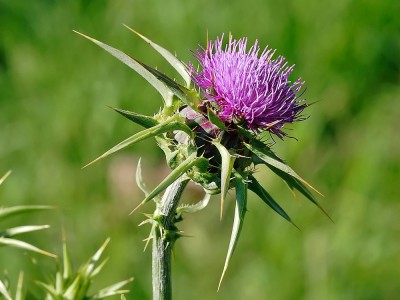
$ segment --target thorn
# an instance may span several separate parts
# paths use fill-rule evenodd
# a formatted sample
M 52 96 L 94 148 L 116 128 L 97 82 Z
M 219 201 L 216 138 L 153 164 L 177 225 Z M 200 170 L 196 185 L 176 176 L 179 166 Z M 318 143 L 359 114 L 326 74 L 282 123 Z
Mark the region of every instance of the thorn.
M 82 167 L 81 170 L 82 170 L 90 166 L 101 159 L 105 157 L 104 153 L 103 155 L 102 155 L 89 163 Z
M 143 201 L 131 211 L 128 216 L 132 215 L 135 211 L 143 205 L 146 203 Z

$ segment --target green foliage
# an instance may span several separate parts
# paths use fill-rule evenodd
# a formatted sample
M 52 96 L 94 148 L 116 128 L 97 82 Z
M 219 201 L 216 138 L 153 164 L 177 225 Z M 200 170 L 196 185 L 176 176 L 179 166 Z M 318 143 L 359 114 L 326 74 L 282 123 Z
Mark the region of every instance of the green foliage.
M 48 225 L 24 225 L 26 226 L 21 226 L 10 228 L 0 230 L 0 247 L 5 246 L 17 248 L 38 253 L 52 257 L 56 257 L 55 255 L 49 252 L 43 250 L 29 243 L 13 238 L 21 234 L 42 230 L 51 227 Z M 53 209 L 54 208 L 50 206 L 38 205 L 24 205 L 22 206 L 17 206 L 5 208 L 6 207 L 0 207 L 0 222 L 10 217 L 14 216 L 18 216 L 22 214 L 37 211 Z M 0 185 L 4 182 L 7 177 L 12 173 L 9 170 L 0 180 Z
M 400 66 L 398 36 L 400 24 L 397 14 L 399 3 L 395 1 L 271 1 L 251 0 L 244 5 L 242 1 L 151 1 L 42 1 L 36 2 L 0 1 L 0 154 L 3 171 L 13 167 L 15 175 L 0 188 L 3 206 L 47 203 L 62 208 L 67 232 L 74 236 L 73 255 L 80 258 L 88 247 L 95 247 L 106 231 L 112 236 L 114 246 L 108 250 L 113 262 L 106 268 L 118 278 L 128 278 L 127 261 L 135 266 L 135 287 L 126 299 L 150 299 L 149 253 L 142 254 L 142 244 L 135 242 L 147 235 L 147 228 L 132 229 L 140 216 L 126 217 L 126 213 L 142 199 L 129 174 L 134 174 L 138 156 L 143 158 L 143 177 L 152 189 L 169 172 L 162 167 L 165 158 L 153 142 L 147 141 L 117 153 L 106 162 L 82 172 L 80 167 L 96 155 L 137 130 L 134 124 L 112 115 L 104 106 L 109 105 L 151 115 L 159 109 L 159 97 L 142 79 L 101 51 L 80 41 L 70 30 L 75 28 L 119 46 L 140 60 L 167 72 L 169 65 L 138 39 L 120 26 L 123 21 L 158 42 L 187 62 L 193 60 L 189 50 L 205 44 L 207 28 L 211 39 L 225 31 L 238 36 L 249 35 L 249 42 L 259 39 L 261 45 L 269 45 L 287 57 L 289 64 L 296 63 L 296 76 L 301 74 L 306 83 L 306 102 L 321 101 L 305 111 L 311 117 L 287 130 L 299 140 L 276 141 L 273 149 L 327 197 L 319 200 L 335 220 L 335 226 L 300 198 L 293 201 L 290 192 L 267 167 L 259 165 L 256 178 L 302 229 L 301 234 L 250 192 L 245 226 L 229 272 L 219 293 L 215 293 L 231 228 L 230 216 L 233 212 L 232 193 L 228 193 L 225 219 L 219 222 L 219 200 L 212 197 L 205 212 L 185 219 L 180 225 L 192 238 L 177 244 L 174 256 L 176 299 L 260 299 L 268 293 L 277 299 L 395 299 L 400 292 L 398 280 L 400 276 L 398 248 L 399 142 L 397 131 L 400 110 L 398 72 Z M 17 279 L 19 270 L 25 270 L 25 278 L 39 278 L 40 270 L 21 258 L 21 252 L 16 250 L 8 254 L 10 277 Z M 191 203 L 203 195 L 190 185 L 182 200 Z M 31 234 L 46 249 L 55 249 L 54 241 L 40 234 Z M 24 214 L 25 224 L 35 224 L 42 214 Z M 127 174 L 126 180 L 117 184 L 114 177 Z M 106 284 L 107 278 L 97 277 L 97 284 Z M 54 224 L 52 214 L 42 224 Z M 126 251 L 127 235 L 130 249 Z
M 122 290 L 121 288 L 133 280 L 132 278 L 116 283 L 100 290 L 90 295 L 89 293 L 94 277 L 98 275 L 103 269 L 108 260 L 106 259 L 100 262 L 101 257 L 110 239 L 107 239 L 95 254 L 75 272 L 72 271 L 71 263 L 68 252 L 66 243 L 64 240 L 63 249 L 63 262 L 61 268 L 57 272 L 51 283 L 37 282 L 46 292 L 46 300 L 86 300 L 103 299 L 108 297 L 127 293 L 130 290 Z

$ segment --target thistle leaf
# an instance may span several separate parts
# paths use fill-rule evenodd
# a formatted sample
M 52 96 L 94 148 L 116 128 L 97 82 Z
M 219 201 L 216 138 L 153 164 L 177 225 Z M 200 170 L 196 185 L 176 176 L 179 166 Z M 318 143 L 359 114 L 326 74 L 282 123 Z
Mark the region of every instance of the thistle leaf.
M 186 84 L 187 87 L 189 87 L 191 82 L 191 79 L 189 74 L 188 74 L 186 66 L 174 55 L 164 48 L 160 46 L 131 28 L 124 24 L 124 26 L 137 35 L 145 41 L 159 53 L 164 57 L 167 61 L 181 76 L 184 80 Z
M 244 220 L 245 215 L 247 208 L 246 209 L 247 203 L 247 185 L 241 175 L 235 172 L 236 194 L 236 203 L 234 221 L 231 236 L 230 242 L 227 255 L 225 262 L 223 271 L 219 282 L 218 289 L 219 290 L 223 279 L 236 246 L 240 235 Z
M 211 194 L 207 193 L 206 192 L 204 198 L 200 201 L 192 205 L 182 205 L 177 208 L 177 213 L 192 213 L 197 212 L 205 208 L 208 204 L 211 197 Z
M 63 279 L 65 280 L 69 279 L 72 275 L 72 265 L 69 256 L 68 248 L 67 247 L 66 241 L 64 238 L 63 243 Z
M 33 225 L 31 226 L 21 226 L 7 229 L 1 232 L 0 231 L 0 236 L 5 237 L 13 237 L 13 236 L 29 232 L 31 232 L 46 229 L 50 227 L 49 225 L 43 225 L 35 226 L 37 225 Z
M 6 287 L 4 283 L 0 280 L 0 294 L 4 296 L 6 300 L 12 300 L 12 299 L 9 293 L 8 292 Z
M 0 178 L 0 185 L 3 183 L 12 172 L 10 169 L 4 176 Z
M 231 174 L 236 157 L 231 155 L 227 149 L 220 143 L 216 141 L 213 141 L 212 144 L 216 147 L 219 152 L 221 156 L 221 204 L 220 219 L 222 219 L 224 204 L 229 187 Z
M 187 171 L 190 169 L 199 162 L 199 158 L 196 158 L 196 153 L 194 153 L 191 155 L 171 172 L 154 190 L 149 193 L 146 197 L 130 214 L 137 210 L 137 209 L 151 200 L 162 192 L 169 186 L 179 178 Z
M 172 106 L 172 101 L 173 93 L 170 88 L 143 67 L 143 65 L 135 59 L 126 54 L 121 51 L 101 42 L 77 31 L 73 31 L 76 33 L 84 37 L 99 46 L 119 60 L 126 65 L 135 71 L 145 79 L 160 93 L 164 100 L 166 106 Z
M 142 177 L 141 164 L 141 158 L 139 158 L 138 163 L 136 170 L 136 181 L 137 185 L 141 191 L 145 194 L 145 197 L 147 197 L 150 193 L 147 188 Z M 161 201 L 159 197 L 155 197 L 153 198 L 157 201 Z
M 129 292 L 129 290 L 118 290 L 127 284 L 133 281 L 133 278 L 129 278 L 129 279 L 122 281 L 121 281 L 103 289 L 99 291 L 94 295 L 90 298 L 95 299 L 102 299 L 111 296 L 115 295 L 122 294 Z
M 107 238 L 105 242 L 103 244 L 89 260 L 82 268 L 79 272 L 80 273 L 81 273 L 83 277 L 87 278 L 91 277 L 96 264 L 99 260 L 105 249 L 110 241 L 110 238 Z
M 56 208 L 52 206 L 38 205 L 24 205 L 22 206 L 16 206 L 5 208 L 0 208 L 0 221 L 12 216 L 17 215 L 28 212 L 36 211 L 41 210 L 48 210 Z
M 59 299 L 59 296 L 57 292 L 54 288 L 54 287 L 48 284 L 41 282 L 40 283 L 39 281 L 35 283 L 37 284 L 41 287 L 49 294 L 54 298 L 49 298 L 52 299 Z
M 263 147 L 255 146 L 245 143 L 244 145 L 255 154 L 254 160 L 255 164 L 261 163 L 265 164 L 269 167 L 273 167 L 275 170 L 277 169 L 281 171 L 302 182 L 317 193 L 323 196 L 320 192 L 303 179 L 289 166 L 281 159 L 277 156 L 273 152 L 269 147 L 265 147 L 265 144 Z
M 107 263 L 109 259 L 110 258 L 107 258 L 103 260 L 93 271 L 91 275 L 91 279 L 92 278 L 99 274 Z
M 66 299 L 76 299 L 78 294 L 80 290 L 84 290 L 82 287 L 83 283 L 81 278 L 78 274 L 72 283 L 63 294 L 63 298 Z M 58 295 L 56 295 L 56 299 L 58 299 Z
M 145 64 L 140 62 L 141 65 L 158 79 L 166 84 L 174 94 L 186 104 L 196 111 L 198 111 L 198 107 L 197 107 L 200 102 L 200 98 L 197 92 L 194 90 L 189 89 L 179 84 L 161 72 Z
M 40 249 L 30 244 L 19 240 L 7 238 L 0 237 L 0 247 L 1 245 L 5 246 L 9 246 L 26 250 L 38 253 L 55 258 L 57 257 L 56 255 Z
M 296 189 L 315 205 L 333 222 L 334 222 L 332 219 L 315 198 L 305 185 L 299 180 L 282 171 L 279 169 L 272 167 L 270 167 L 273 172 L 275 173 L 285 181 L 291 190 Z
M 249 189 L 252 191 L 258 196 L 269 206 L 277 213 L 285 219 L 291 223 L 297 228 L 298 228 L 298 226 L 294 224 L 290 217 L 270 195 L 260 184 L 251 174 L 249 177 L 250 181 L 248 185 Z
M 143 115 L 133 112 L 116 108 L 109 106 L 112 109 L 128 119 L 135 123 L 144 127 L 144 128 L 148 128 L 153 127 L 159 124 L 159 122 L 152 117 L 147 116 Z
M 22 294 L 23 278 L 24 275 L 23 272 L 20 272 L 19 274 L 17 286 L 15 300 L 23 300 Z
M 212 109 L 211 109 L 207 107 L 207 112 L 208 118 L 212 124 L 216 125 L 219 129 L 226 131 L 227 129 L 226 125 L 222 122 Z
M 121 142 L 94 160 L 83 167 L 85 168 L 102 159 L 130 145 L 161 134 L 167 132 L 176 130 L 180 130 L 185 132 L 190 135 L 194 134 L 189 127 L 182 123 L 173 120 L 176 118 L 171 118 L 153 127 L 145 129 L 135 134 Z

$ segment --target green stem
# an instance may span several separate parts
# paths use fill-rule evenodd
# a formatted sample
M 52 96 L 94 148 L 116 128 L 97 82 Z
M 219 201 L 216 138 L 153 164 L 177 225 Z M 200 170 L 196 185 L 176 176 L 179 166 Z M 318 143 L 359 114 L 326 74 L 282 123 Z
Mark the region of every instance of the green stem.
M 152 255 L 152 274 L 153 296 L 153 300 L 172 300 L 171 275 L 171 257 L 173 245 L 178 236 L 177 229 L 175 226 L 175 217 L 176 211 L 181 195 L 189 180 L 183 180 L 179 179 L 167 188 L 160 203 L 158 205 L 155 215 L 160 217 L 160 221 L 159 226 L 155 228 L 154 233 Z

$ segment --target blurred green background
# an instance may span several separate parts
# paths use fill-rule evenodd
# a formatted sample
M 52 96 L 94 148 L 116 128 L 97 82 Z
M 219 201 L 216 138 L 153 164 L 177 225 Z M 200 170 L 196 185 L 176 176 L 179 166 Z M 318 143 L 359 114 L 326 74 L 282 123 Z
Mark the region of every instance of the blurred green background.
M 135 277 L 128 299 L 151 299 L 150 251 L 143 252 L 144 242 L 150 228 L 136 226 L 145 218 L 139 213 L 127 215 L 143 197 L 134 184 L 134 174 L 138 158 L 142 157 L 144 177 L 153 188 L 168 172 L 162 154 L 153 141 L 143 142 L 82 171 L 81 166 L 140 129 L 105 107 L 111 105 L 146 114 L 156 113 L 162 104 L 161 98 L 142 78 L 99 48 L 73 33 L 73 28 L 99 39 L 173 76 L 173 71 L 153 50 L 123 27 L 124 22 L 176 54 L 184 61 L 193 60 L 190 51 L 205 43 L 207 29 L 211 38 L 230 31 L 236 37 L 248 36 L 251 42 L 258 38 L 262 46 L 269 45 L 296 65 L 293 79 L 300 75 L 306 82 L 308 102 L 321 101 L 306 110 L 311 118 L 293 126 L 295 139 L 280 141 L 273 147 L 288 163 L 327 196 L 319 200 L 334 219 L 334 225 L 316 208 L 300 197 L 295 201 L 286 185 L 261 168 L 258 177 L 303 230 L 298 231 L 251 195 L 247 217 L 239 244 L 221 290 L 216 292 L 230 236 L 233 208 L 231 200 L 223 221 L 219 221 L 219 202 L 217 198 L 203 211 L 187 217 L 180 227 L 191 237 L 180 240 L 176 245 L 173 263 L 173 286 L 175 299 L 397 299 L 400 294 L 400 187 L 400 139 L 398 130 L 400 115 L 400 1 L 344 0 L 266 1 L 258 0 L 236 1 L 158 1 L 152 0 L 114 1 L 24 1 L 0 0 L 0 174 L 12 168 L 13 174 L 0 189 L 1 205 L 34 204 L 52 204 L 61 208 L 55 212 L 42 212 L 26 217 L 14 219 L 9 224 L 50 224 L 53 228 L 25 237 L 43 248 L 60 254 L 62 228 L 66 234 L 76 266 L 88 258 L 109 235 L 112 239 L 107 251 L 110 261 L 94 285 L 102 287 L 131 276 Z M 25 270 L 26 284 L 36 289 L 33 279 L 46 279 L 55 268 L 53 260 L 14 250 L 0 248 L 0 270 L 7 268 L 15 283 L 18 270 Z M 183 201 L 202 197 L 200 191 L 193 186 Z M 141 211 L 152 212 L 151 204 Z

